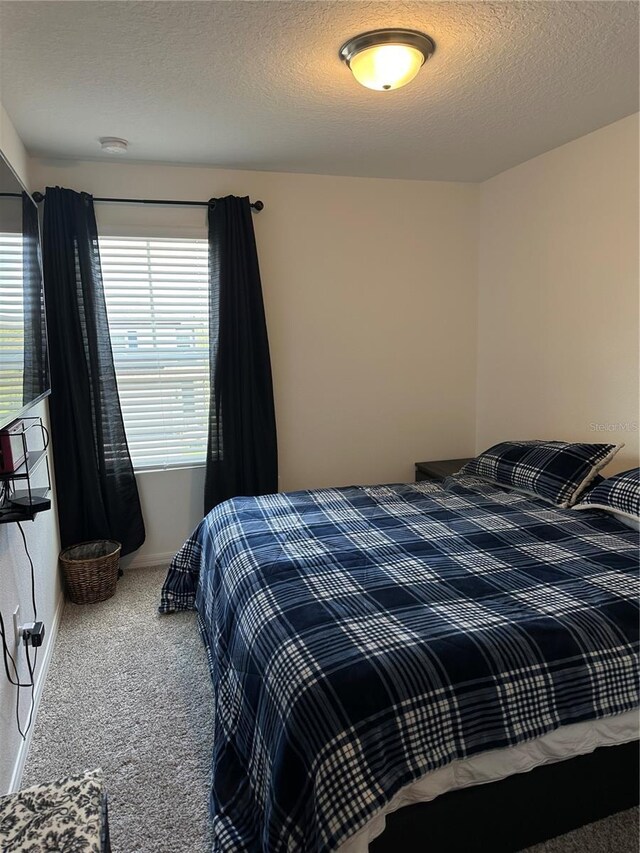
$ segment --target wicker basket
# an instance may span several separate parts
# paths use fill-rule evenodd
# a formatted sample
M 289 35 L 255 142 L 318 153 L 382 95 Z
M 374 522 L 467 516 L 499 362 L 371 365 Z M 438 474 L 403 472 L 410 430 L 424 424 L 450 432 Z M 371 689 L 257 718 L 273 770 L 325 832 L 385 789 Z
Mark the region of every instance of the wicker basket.
M 107 599 L 114 595 L 118 578 L 118 572 L 121 544 L 112 540 L 97 540 L 77 544 L 64 549 L 59 556 L 66 588 L 67 596 L 72 603 L 81 604 L 97 602 Z

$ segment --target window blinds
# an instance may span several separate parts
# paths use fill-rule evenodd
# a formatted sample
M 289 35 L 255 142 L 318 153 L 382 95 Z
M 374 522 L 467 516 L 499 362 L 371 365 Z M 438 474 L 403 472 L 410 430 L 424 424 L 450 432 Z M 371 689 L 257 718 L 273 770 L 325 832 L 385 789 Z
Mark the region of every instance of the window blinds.
M 23 249 L 21 233 L 0 233 L 0 412 L 15 412 L 21 409 L 23 405 L 24 315 L 23 294 Z
M 209 385 L 208 323 L 208 245 L 205 239 L 133 239 L 125 237 L 112 237 L 99 240 L 105 294 L 116 373 L 127 438 L 134 466 L 137 470 L 203 464 L 206 456 Z

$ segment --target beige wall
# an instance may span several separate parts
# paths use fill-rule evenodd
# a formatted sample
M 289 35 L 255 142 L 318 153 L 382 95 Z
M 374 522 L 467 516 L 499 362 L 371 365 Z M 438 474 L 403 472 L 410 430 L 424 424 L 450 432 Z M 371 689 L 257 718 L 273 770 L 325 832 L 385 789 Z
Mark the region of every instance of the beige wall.
M 627 443 L 607 471 L 613 472 L 638 465 L 638 250 L 638 118 L 635 114 L 498 175 L 481 186 L 479 254 L 477 413 L 477 450 L 508 438 L 538 438 Z M 601 424 L 607 431 L 593 429 Z
M 212 195 L 245 194 L 265 200 L 266 208 L 255 219 L 272 353 L 280 447 L 281 489 L 411 479 L 414 460 L 467 455 L 505 437 L 626 440 L 627 447 L 612 470 L 637 464 L 637 431 L 594 432 L 590 424 L 638 423 L 638 116 L 628 118 L 477 185 L 326 177 L 121 163 L 30 161 L 6 115 L 0 108 L 0 146 L 34 190 L 54 183 L 102 195 L 204 199 Z M 138 478 L 148 530 L 147 542 L 136 559 L 140 562 L 169 558 L 201 517 L 203 468 L 140 474 Z M 205 211 L 98 205 L 99 228 L 103 234 L 205 235 Z M 54 563 L 58 547 L 54 512 L 28 526 L 29 544 L 36 558 L 41 608 L 49 622 L 61 597 Z M 27 599 L 27 577 L 17 530 L 0 528 L 0 603 L 5 614 Z M 0 679 L 0 791 L 5 790 L 21 753 L 11 714 L 13 693 Z
M 0 101 L 0 149 L 16 173 L 26 186 L 28 186 L 28 166 L 29 158 L 24 146 L 14 127 L 12 122 L 6 111 Z
M 112 162 L 32 161 L 32 186 L 58 184 L 102 195 L 206 199 L 209 195 L 244 194 L 265 200 L 266 208 L 255 219 L 271 345 L 279 435 L 281 489 L 411 479 L 414 460 L 466 455 L 509 436 L 624 441 L 628 444 L 610 470 L 628 468 L 637 460 L 638 374 L 637 116 L 625 119 L 504 173 L 480 186 L 441 183 L 325 177 Z M 203 469 L 142 473 L 137 477 L 149 532 L 137 561 L 167 559 L 199 519 Z M 99 228 L 104 233 L 205 235 L 205 210 L 97 205 Z M 591 428 L 596 424 L 630 426 L 601 432 Z
M 62 597 L 57 568 L 59 545 L 54 494 L 52 511 L 40 514 L 33 522 L 26 522 L 23 526 L 35 571 L 38 618 L 45 622 L 46 633 L 44 646 L 39 651 L 36 673 L 36 699 L 40 695 L 48 662 L 54 644 L 56 627 L 61 611 Z M 29 680 L 23 648 L 17 648 L 12 644 L 13 612 L 19 605 L 23 622 L 32 621 L 30 570 L 20 533 L 15 524 L 0 525 L 0 608 L 10 635 L 11 650 L 16 652 L 21 677 L 24 681 Z M 15 720 L 15 688 L 4 678 L 4 672 L 0 670 L 0 795 L 18 784 L 26 750 L 17 730 Z M 0 149 L 25 184 L 29 185 L 28 156 L 8 116 L 0 103 Z M 26 722 L 29 708 L 29 690 L 22 690 L 21 719 Z M 48 416 L 46 401 L 39 404 L 29 414 L 43 417 L 46 423 Z
M 197 199 L 232 193 L 263 199 L 266 209 L 254 218 L 262 275 L 273 366 L 280 459 L 280 489 L 288 490 L 329 485 L 411 480 L 416 460 L 466 455 L 474 449 L 475 421 L 476 236 L 478 187 L 464 184 L 352 178 L 219 170 L 207 168 L 87 162 L 32 162 L 33 187 L 57 184 L 101 195 Z M 193 483 L 202 481 L 202 472 L 139 475 L 139 484 L 151 535 L 140 555 L 162 555 L 178 546 L 201 516 L 200 502 L 193 504 Z M 98 226 L 103 234 L 205 234 L 205 210 L 97 205 Z M 167 516 L 166 495 L 180 499 L 174 516 Z

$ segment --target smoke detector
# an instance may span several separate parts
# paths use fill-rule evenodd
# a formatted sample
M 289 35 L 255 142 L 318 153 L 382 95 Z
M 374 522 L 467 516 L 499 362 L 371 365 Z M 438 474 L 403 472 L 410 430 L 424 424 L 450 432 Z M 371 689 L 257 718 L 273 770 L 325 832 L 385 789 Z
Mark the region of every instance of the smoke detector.
M 128 141 L 122 138 L 112 137 L 103 137 L 99 139 L 102 151 L 115 154 L 123 154 L 127 152 L 128 146 Z

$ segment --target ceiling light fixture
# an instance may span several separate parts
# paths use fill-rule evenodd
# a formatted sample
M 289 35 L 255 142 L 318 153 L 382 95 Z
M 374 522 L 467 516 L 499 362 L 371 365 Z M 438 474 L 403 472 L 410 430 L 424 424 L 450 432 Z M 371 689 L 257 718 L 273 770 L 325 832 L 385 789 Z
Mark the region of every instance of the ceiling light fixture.
M 435 43 L 425 34 L 415 30 L 399 29 L 381 29 L 363 33 L 345 42 L 339 50 L 340 57 L 349 67 L 357 81 L 367 88 L 379 91 L 387 91 L 397 89 L 405 85 L 415 78 L 422 66 L 435 50 Z
M 99 139 L 102 151 L 109 153 L 122 154 L 127 152 L 128 146 L 128 141 L 122 138 L 110 137 L 103 137 Z

